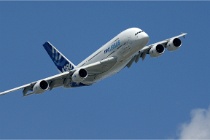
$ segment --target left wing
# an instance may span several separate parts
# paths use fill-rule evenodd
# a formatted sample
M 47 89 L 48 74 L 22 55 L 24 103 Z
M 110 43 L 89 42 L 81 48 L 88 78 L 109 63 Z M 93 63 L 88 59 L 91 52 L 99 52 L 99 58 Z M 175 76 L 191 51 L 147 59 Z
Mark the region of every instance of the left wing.
M 68 71 L 70 72 L 66 72 L 49 77 L 41 80 L 38 80 L 38 81 L 23 85 L 24 86 L 17 87 L 0 93 L 0 95 L 2 95 L 18 90 L 22 89 L 23 91 L 23 96 L 31 95 L 32 94 L 41 93 L 49 89 L 51 90 L 53 88 L 65 85 L 65 83 L 69 78 L 70 80 L 70 78 L 74 71 Z
M 136 64 L 138 62 L 141 57 L 143 61 L 144 60 L 146 56 L 146 54 L 150 54 L 151 57 L 157 57 L 164 53 L 165 49 L 165 48 L 170 51 L 173 51 L 179 48 L 182 44 L 180 39 L 181 37 L 185 37 L 187 34 L 188 33 L 183 33 L 177 36 L 171 37 L 173 38 L 166 39 L 162 41 L 146 46 L 141 49 L 137 54 L 133 56 L 131 60 L 130 60 L 126 66 L 129 68 L 135 60 Z
M 117 62 L 117 58 L 113 57 L 110 57 L 94 63 L 87 65 L 81 67 L 73 70 L 64 72 L 56 75 L 39 80 L 28 84 L 5 91 L 0 93 L 0 95 L 4 95 L 11 92 L 22 89 L 23 95 L 23 96 L 27 96 L 33 94 L 37 94 L 42 93 L 48 90 L 52 90 L 54 88 L 62 86 L 67 87 L 71 87 L 84 86 L 86 85 L 81 83 L 84 79 L 88 78 L 90 79 L 94 77 L 96 75 L 104 72 L 108 70 Z M 84 72 L 84 70 L 86 75 L 84 75 L 84 78 L 81 74 Z
M 115 65 L 117 61 L 117 58 L 115 57 L 109 57 L 100 61 L 98 61 L 94 63 L 87 65 L 81 67 L 86 70 L 88 74 L 88 75 L 97 74 L 103 73 L 107 71 Z

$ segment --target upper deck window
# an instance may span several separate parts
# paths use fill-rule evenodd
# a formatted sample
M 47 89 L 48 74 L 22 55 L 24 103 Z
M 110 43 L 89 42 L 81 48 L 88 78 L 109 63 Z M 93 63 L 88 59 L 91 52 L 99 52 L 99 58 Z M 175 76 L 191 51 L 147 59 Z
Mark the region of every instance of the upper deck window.
M 142 32 L 145 32 L 143 31 L 139 31 L 136 33 L 134 34 L 137 35 Z

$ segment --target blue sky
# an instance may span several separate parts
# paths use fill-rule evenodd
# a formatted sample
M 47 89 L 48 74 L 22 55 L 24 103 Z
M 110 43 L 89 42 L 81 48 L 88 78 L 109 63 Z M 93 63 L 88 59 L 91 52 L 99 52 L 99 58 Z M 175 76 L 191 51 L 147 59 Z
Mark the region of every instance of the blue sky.
M 150 37 L 150 44 L 179 34 L 182 32 L 188 32 L 186 39 L 183 39 L 183 46 L 178 50 L 174 52 L 170 52 L 166 51 L 161 57 L 151 59 L 148 55 L 145 60 L 133 65 L 130 69 L 126 68 L 119 73 L 92 86 L 88 87 L 70 89 L 58 88 L 40 95 L 34 95 L 23 98 L 20 90 L 0 97 L 0 138 L 128 138 L 146 139 L 155 138 L 199 138 L 198 134 L 204 134 L 203 138 L 210 138 L 207 134 L 210 130 L 209 126 L 210 118 L 209 70 L 210 66 L 209 59 L 210 44 L 209 39 L 210 27 L 210 3 L 208 2 L 0 2 L 0 34 L 1 50 L 0 61 L 1 65 L 0 76 L 0 90 L 2 91 L 50 76 L 57 74 L 57 70 L 45 51 L 42 46 L 45 41 L 49 41 L 73 62 L 77 64 L 120 32 L 131 27 L 138 27 L 144 30 Z

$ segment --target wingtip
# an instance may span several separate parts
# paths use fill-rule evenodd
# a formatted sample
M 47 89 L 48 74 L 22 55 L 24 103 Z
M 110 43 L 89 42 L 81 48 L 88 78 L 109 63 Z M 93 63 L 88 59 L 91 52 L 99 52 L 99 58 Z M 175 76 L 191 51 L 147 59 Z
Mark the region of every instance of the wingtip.
M 10 92 L 7 91 L 3 91 L 5 92 L 0 92 L 0 96 L 2 96 Z
M 183 33 L 182 31 L 181 35 L 183 36 L 184 39 L 185 37 L 187 34 L 188 33 Z

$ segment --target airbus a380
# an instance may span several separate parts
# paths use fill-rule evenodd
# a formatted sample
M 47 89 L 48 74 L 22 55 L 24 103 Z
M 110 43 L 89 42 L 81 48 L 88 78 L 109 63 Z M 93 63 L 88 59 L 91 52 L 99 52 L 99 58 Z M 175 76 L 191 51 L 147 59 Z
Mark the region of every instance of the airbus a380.
M 165 50 L 165 48 L 170 51 L 174 51 L 180 47 L 182 43 L 180 39 L 181 37 L 185 37 L 186 33 L 183 33 L 179 35 L 147 46 L 149 39 L 149 35 L 139 28 L 130 28 L 123 31 L 116 36 L 76 66 L 69 60 L 49 42 L 45 42 L 43 45 L 48 54 L 60 72 L 59 74 L 49 77 L 18 87 L 5 91 L 0 93 L 0 95 L 3 95 L 13 91 L 22 89 L 23 96 L 34 94 L 39 94 L 57 87 L 62 87 L 69 88 L 74 87 L 89 86 L 120 71 L 125 67 L 130 67 L 134 61 L 138 62 L 141 57 L 143 61 L 148 53 L 151 57 L 157 57 L 163 54 Z

